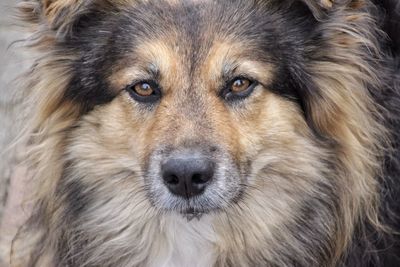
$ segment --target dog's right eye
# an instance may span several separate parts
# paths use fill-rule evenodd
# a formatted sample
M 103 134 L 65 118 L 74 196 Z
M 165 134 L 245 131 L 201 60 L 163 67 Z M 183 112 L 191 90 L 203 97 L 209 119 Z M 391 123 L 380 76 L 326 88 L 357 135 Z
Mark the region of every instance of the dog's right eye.
M 227 101 L 234 101 L 243 99 L 249 96 L 254 90 L 258 83 L 256 81 L 246 78 L 239 76 L 228 82 L 226 87 L 221 91 L 221 97 L 222 97 Z
M 127 86 L 126 90 L 128 91 L 132 98 L 139 102 L 150 103 L 158 101 L 161 97 L 161 92 L 159 88 L 155 82 L 149 81 L 142 81 L 140 82 L 136 82 L 128 86 Z

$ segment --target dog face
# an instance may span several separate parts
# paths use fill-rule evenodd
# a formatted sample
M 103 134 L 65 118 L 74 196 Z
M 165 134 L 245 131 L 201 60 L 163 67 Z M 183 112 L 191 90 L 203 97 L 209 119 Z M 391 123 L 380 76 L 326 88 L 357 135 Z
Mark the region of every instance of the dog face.
M 101 166 L 101 184 L 113 180 L 116 172 L 130 173 L 124 179 L 131 187 L 142 187 L 152 206 L 163 211 L 177 211 L 184 214 L 201 214 L 228 208 L 241 200 L 251 187 L 257 188 L 273 199 L 277 193 L 291 198 L 300 187 L 309 190 L 307 183 L 319 180 L 316 168 L 322 165 L 317 157 L 321 150 L 312 139 L 313 135 L 307 125 L 295 87 L 288 73 L 293 65 L 300 64 L 302 55 L 297 47 L 302 40 L 285 38 L 285 30 L 293 26 L 287 22 L 282 24 L 282 17 L 261 7 L 254 9 L 253 4 L 238 2 L 227 5 L 220 3 L 171 3 L 165 2 L 138 5 L 125 12 L 105 39 L 89 45 L 82 60 L 88 63 L 83 70 L 76 71 L 81 82 L 88 78 L 81 73 L 102 74 L 92 79 L 101 79 L 113 97 L 111 102 L 97 106 L 84 117 L 80 125 L 73 135 L 71 149 L 72 161 L 82 166 L 80 170 L 97 169 Z M 108 59 L 104 62 L 91 62 L 85 58 Z M 93 98 L 104 98 L 105 92 L 98 91 L 99 95 Z M 297 179 L 291 179 L 291 172 L 296 172 Z M 107 172 L 106 165 L 111 167 L 113 172 Z M 112 193 L 112 185 L 107 185 L 108 191 Z M 87 147 L 86 153 L 81 150 L 83 146 Z

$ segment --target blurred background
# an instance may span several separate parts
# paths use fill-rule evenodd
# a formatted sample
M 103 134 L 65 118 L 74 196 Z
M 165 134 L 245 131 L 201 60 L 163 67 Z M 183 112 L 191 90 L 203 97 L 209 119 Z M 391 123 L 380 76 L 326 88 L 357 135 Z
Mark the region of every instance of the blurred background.
M 24 168 L 18 162 L 14 149 L 9 148 L 12 141 L 18 133 L 18 123 L 22 109 L 20 105 L 21 99 L 15 96 L 18 87 L 17 76 L 22 74 L 30 65 L 31 57 L 26 48 L 22 48 L 23 42 L 12 44 L 15 41 L 24 39 L 25 35 L 22 28 L 17 28 L 13 19 L 14 8 L 18 1 L 14 0 L 0 0 L 0 267 L 8 266 L 8 258 L 10 243 L 19 226 L 24 219 L 21 211 L 20 204 L 23 194 L 21 183 L 26 176 Z

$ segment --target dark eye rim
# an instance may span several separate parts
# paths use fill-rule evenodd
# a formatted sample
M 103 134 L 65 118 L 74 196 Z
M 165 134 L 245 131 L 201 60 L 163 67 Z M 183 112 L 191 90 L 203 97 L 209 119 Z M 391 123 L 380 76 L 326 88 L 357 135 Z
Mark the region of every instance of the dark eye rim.
M 227 82 L 223 89 L 221 91 L 220 96 L 226 101 L 232 102 L 244 99 L 251 95 L 254 90 L 254 88 L 260 83 L 255 80 L 246 76 L 240 75 L 242 76 L 237 76 Z M 234 83 L 234 82 L 239 79 L 244 79 L 249 80 L 250 84 L 246 90 L 239 92 L 235 92 L 231 91 L 231 88 Z
M 141 103 L 154 103 L 158 101 L 161 97 L 161 90 L 159 86 L 156 81 L 150 80 L 139 80 L 131 83 L 132 84 L 127 85 L 125 89 L 134 100 Z M 137 94 L 134 88 L 137 85 L 141 83 L 147 83 L 152 87 L 154 91 L 151 95 L 147 96 L 144 96 Z

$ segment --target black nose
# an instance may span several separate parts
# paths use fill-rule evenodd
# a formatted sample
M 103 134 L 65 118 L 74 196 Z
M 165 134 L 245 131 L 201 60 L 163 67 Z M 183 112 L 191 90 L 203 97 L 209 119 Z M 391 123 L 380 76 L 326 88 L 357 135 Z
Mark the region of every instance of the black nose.
M 214 162 L 204 157 L 195 157 L 186 156 L 182 157 L 176 157 L 168 159 L 161 167 L 162 175 L 164 181 L 166 185 L 172 193 L 183 197 L 188 198 L 201 194 L 213 178 L 215 166 Z

